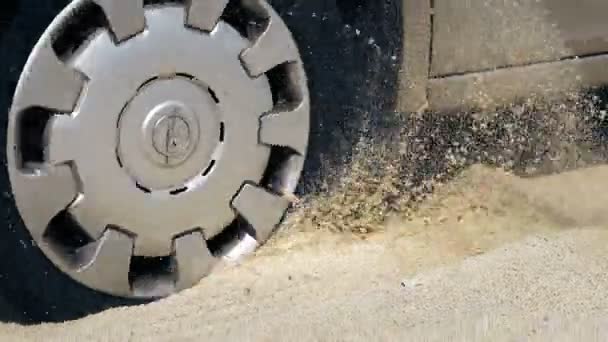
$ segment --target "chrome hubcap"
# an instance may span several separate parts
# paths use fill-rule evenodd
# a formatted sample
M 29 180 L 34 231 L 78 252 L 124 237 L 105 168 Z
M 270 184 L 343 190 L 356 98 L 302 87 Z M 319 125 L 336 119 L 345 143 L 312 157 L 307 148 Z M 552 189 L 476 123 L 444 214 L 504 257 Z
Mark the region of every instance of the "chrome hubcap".
M 26 226 L 44 253 L 63 271 L 86 286 L 115 295 L 131 297 L 163 296 L 191 286 L 209 273 L 220 258 L 239 258 L 267 239 L 285 213 L 303 165 L 308 140 L 309 122 L 309 102 L 306 81 L 297 48 L 285 24 L 264 0 L 244 1 L 238 5 L 238 24 L 226 1 L 193 0 L 183 6 L 170 2 L 144 8 L 142 0 L 78 0 L 61 13 L 45 33 L 31 55 L 18 86 L 10 116 L 8 142 L 9 171 L 16 202 Z M 91 22 L 86 40 L 76 40 L 66 32 Z M 244 31 L 241 26 L 254 25 Z M 106 20 L 94 20 L 102 15 Z

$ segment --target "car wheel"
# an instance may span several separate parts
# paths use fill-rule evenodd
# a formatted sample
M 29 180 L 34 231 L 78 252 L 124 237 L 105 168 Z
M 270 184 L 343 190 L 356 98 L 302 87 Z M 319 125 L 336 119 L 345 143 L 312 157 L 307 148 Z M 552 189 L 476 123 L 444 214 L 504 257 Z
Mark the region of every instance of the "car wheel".
M 281 220 L 292 199 L 304 165 L 310 134 L 312 155 L 305 172 L 308 186 L 324 175 L 320 165 L 342 165 L 360 134 L 359 125 L 373 113 L 393 108 L 397 73 L 400 64 L 401 28 L 398 2 L 292 1 L 204 1 L 19 0 L 2 4 L 7 19 L 0 23 L 0 51 L 9 68 L 1 78 L 2 101 L 11 111 L 1 118 L 6 167 L 0 171 L 6 227 L 0 234 L 0 274 L 4 303 L 13 310 L 1 310 L 5 320 L 28 322 L 69 320 L 118 305 L 138 304 L 189 288 L 210 273 L 217 262 L 242 258 L 264 242 Z M 310 103 L 318 107 L 310 119 Z M 307 83 L 306 72 L 315 77 Z

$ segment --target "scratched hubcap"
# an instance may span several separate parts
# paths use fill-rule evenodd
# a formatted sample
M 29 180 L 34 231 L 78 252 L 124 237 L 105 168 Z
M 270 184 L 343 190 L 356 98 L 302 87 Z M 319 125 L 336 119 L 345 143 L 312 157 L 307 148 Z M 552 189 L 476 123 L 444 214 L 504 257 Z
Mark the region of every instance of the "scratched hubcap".
M 33 240 L 56 266 L 77 281 L 96 290 L 123 297 L 159 297 L 190 287 L 210 272 L 218 261 L 242 257 L 268 238 L 287 210 L 301 171 L 307 149 L 310 111 L 307 85 L 299 53 L 286 25 L 265 1 L 191 0 L 182 5 L 170 1 L 144 6 L 144 0 L 76 0 L 55 19 L 32 52 L 19 83 L 9 117 L 8 154 L 10 178 L 16 203 Z M 85 38 L 72 32 L 88 32 Z

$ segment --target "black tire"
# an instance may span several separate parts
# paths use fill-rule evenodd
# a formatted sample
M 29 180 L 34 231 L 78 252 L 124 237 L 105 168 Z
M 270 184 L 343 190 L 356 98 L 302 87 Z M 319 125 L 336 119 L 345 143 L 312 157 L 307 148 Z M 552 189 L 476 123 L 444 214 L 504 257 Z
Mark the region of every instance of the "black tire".
M 390 119 L 395 108 L 398 94 L 398 79 L 402 61 L 402 46 L 403 28 L 401 11 L 403 0 L 270 0 L 291 29 L 298 43 L 309 81 L 312 106 L 312 123 L 308 158 L 302 183 L 305 191 L 313 189 L 321 179 L 328 181 L 335 171 L 350 160 L 353 148 L 363 134 L 374 136 L 384 136 L 396 130 Z M 366 130 L 361 130 L 365 122 Z
M 299 44 L 310 82 L 313 108 L 313 120 L 310 156 L 306 167 L 304 184 L 310 186 L 326 174 L 320 167 L 322 158 L 327 166 L 337 167 L 347 159 L 354 143 L 358 138 L 361 122 L 369 118 L 368 114 L 392 111 L 396 94 L 397 73 L 401 58 L 401 25 L 400 0 L 276 0 L 271 2 L 291 28 Z M 0 76 L 0 107 L 6 111 L 0 117 L 0 157 L 4 166 L 0 168 L 0 192 L 3 224 L 0 230 L 0 320 L 23 323 L 33 323 L 71 320 L 115 306 L 137 304 L 143 302 L 108 296 L 80 285 L 58 270 L 33 243 L 19 215 L 12 197 L 6 165 L 6 150 L 7 116 L 16 84 L 29 53 L 45 29 L 69 0 L 5 0 L 0 3 L 0 59 L 5 68 Z

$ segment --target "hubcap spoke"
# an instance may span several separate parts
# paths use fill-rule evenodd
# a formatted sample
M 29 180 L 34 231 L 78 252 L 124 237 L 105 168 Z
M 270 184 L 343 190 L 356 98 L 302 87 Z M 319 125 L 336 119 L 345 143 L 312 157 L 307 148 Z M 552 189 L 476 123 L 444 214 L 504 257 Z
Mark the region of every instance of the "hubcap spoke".
M 141 256 L 154 257 L 165 256 L 171 254 L 171 241 L 166 239 L 161 239 L 150 236 L 141 235 L 136 238 L 134 246 L 134 255 Z
M 121 42 L 131 37 L 136 35 L 144 30 L 146 25 L 145 17 L 144 13 L 143 0 L 94 0 L 103 10 L 110 25 L 117 42 Z
M 45 155 L 47 161 L 52 164 L 61 164 L 72 160 L 75 156 L 75 151 L 78 147 L 78 140 L 75 138 L 78 133 L 73 124 L 73 118 L 68 115 L 56 115 L 49 121 L 46 134 L 47 143 Z
M 86 195 L 82 196 L 79 196 L 70 207 L 69 211 L 73 218 L 78 222 L 88 235 L 94 239 L 100 238 L 106 228 L 108 218 L 97 215 L 94 207 L 91 207 L 92 202 L 88 201 Z
M 277 17 L 273 16 L 269 20 L 268 24 L 265 30 L 252 46 L 244 51 L 241 56 L 241 60 L 250 75 L 256 77 L 281 64 L 298 60 L 299 53 L 297 48 L 287 27 L 283 22 L 276 19 Z M 266 5 L 269 11 L 273 11 Z
M 101 289 L 107 290 L 111 290 L 115 293 L 127 296 L 131 294 L 131 289 L 129 281 L 129 274 L 130 260 L 132 255 L 133 241 L 131 237 L 121 232 L 112 229 L 108 229 L 94 246 L 83 247 L 86 248 L 95 248 L 93 257 L 88 264 L 80 268 L 77 273 L 78 278 L 85 282 L 92 284 Z
M 252 226 L 256 234 L 255 238 L 260 243 L 268 239 L 273 230 L 280 222 L 290 203 L 286 198 L 272 194 L 262 188 L 249 184 L 245 184 L 232 203 L 233 208 Z
M 31 107 L 40 107 L 54 110 L 60 112 L 68 113 L 72 112 L 80 95 L 85 81 L 85 77 L 67 66 L 62 62 L 59 59 L 49 43 L 41 46 L 37 48 L 37 54 L 32 63 L 28 63 L 28 67 L 23 73 L 21 87 L 14 106 L 19 111 Z
M 13 186 L 19 186 L 20 192 L 15 194 L 18 201 L 22 198 L 27 198 L 29 210 L 36 214 L 25 217 L 26 224 L 32 235 L 35 240 L 41 239 L 49 223 L 56 215 L 67 207 L 74 200 L 77 195 L 77 189 L 70 166 L 65 165 L 40 170 L 33 174 L 18 174 L 13 180 Z
M 284 111 L 269 113 L 261 118 L 260 139 L 262 143 L 276 146 L 289 147 L 300 155 L 304 155 L 308 143 L 309 117 L 308 117 L 310 109 L 307 101 L 305 101 L 292 111 Z
M 208 249 L 207 244 L 201 232 L 197 231 L 175 239 L 175 256 L 177 261 L 178 273 L 178 277 L 176 286 L 178 290 L 189 288 L 195 285 L 204 277 L 210 273 L 217 260 Z
M 212 31 L 223 12 L 229 0 L 190 0 L 187 10 L 187 25 L 204 31 Z

